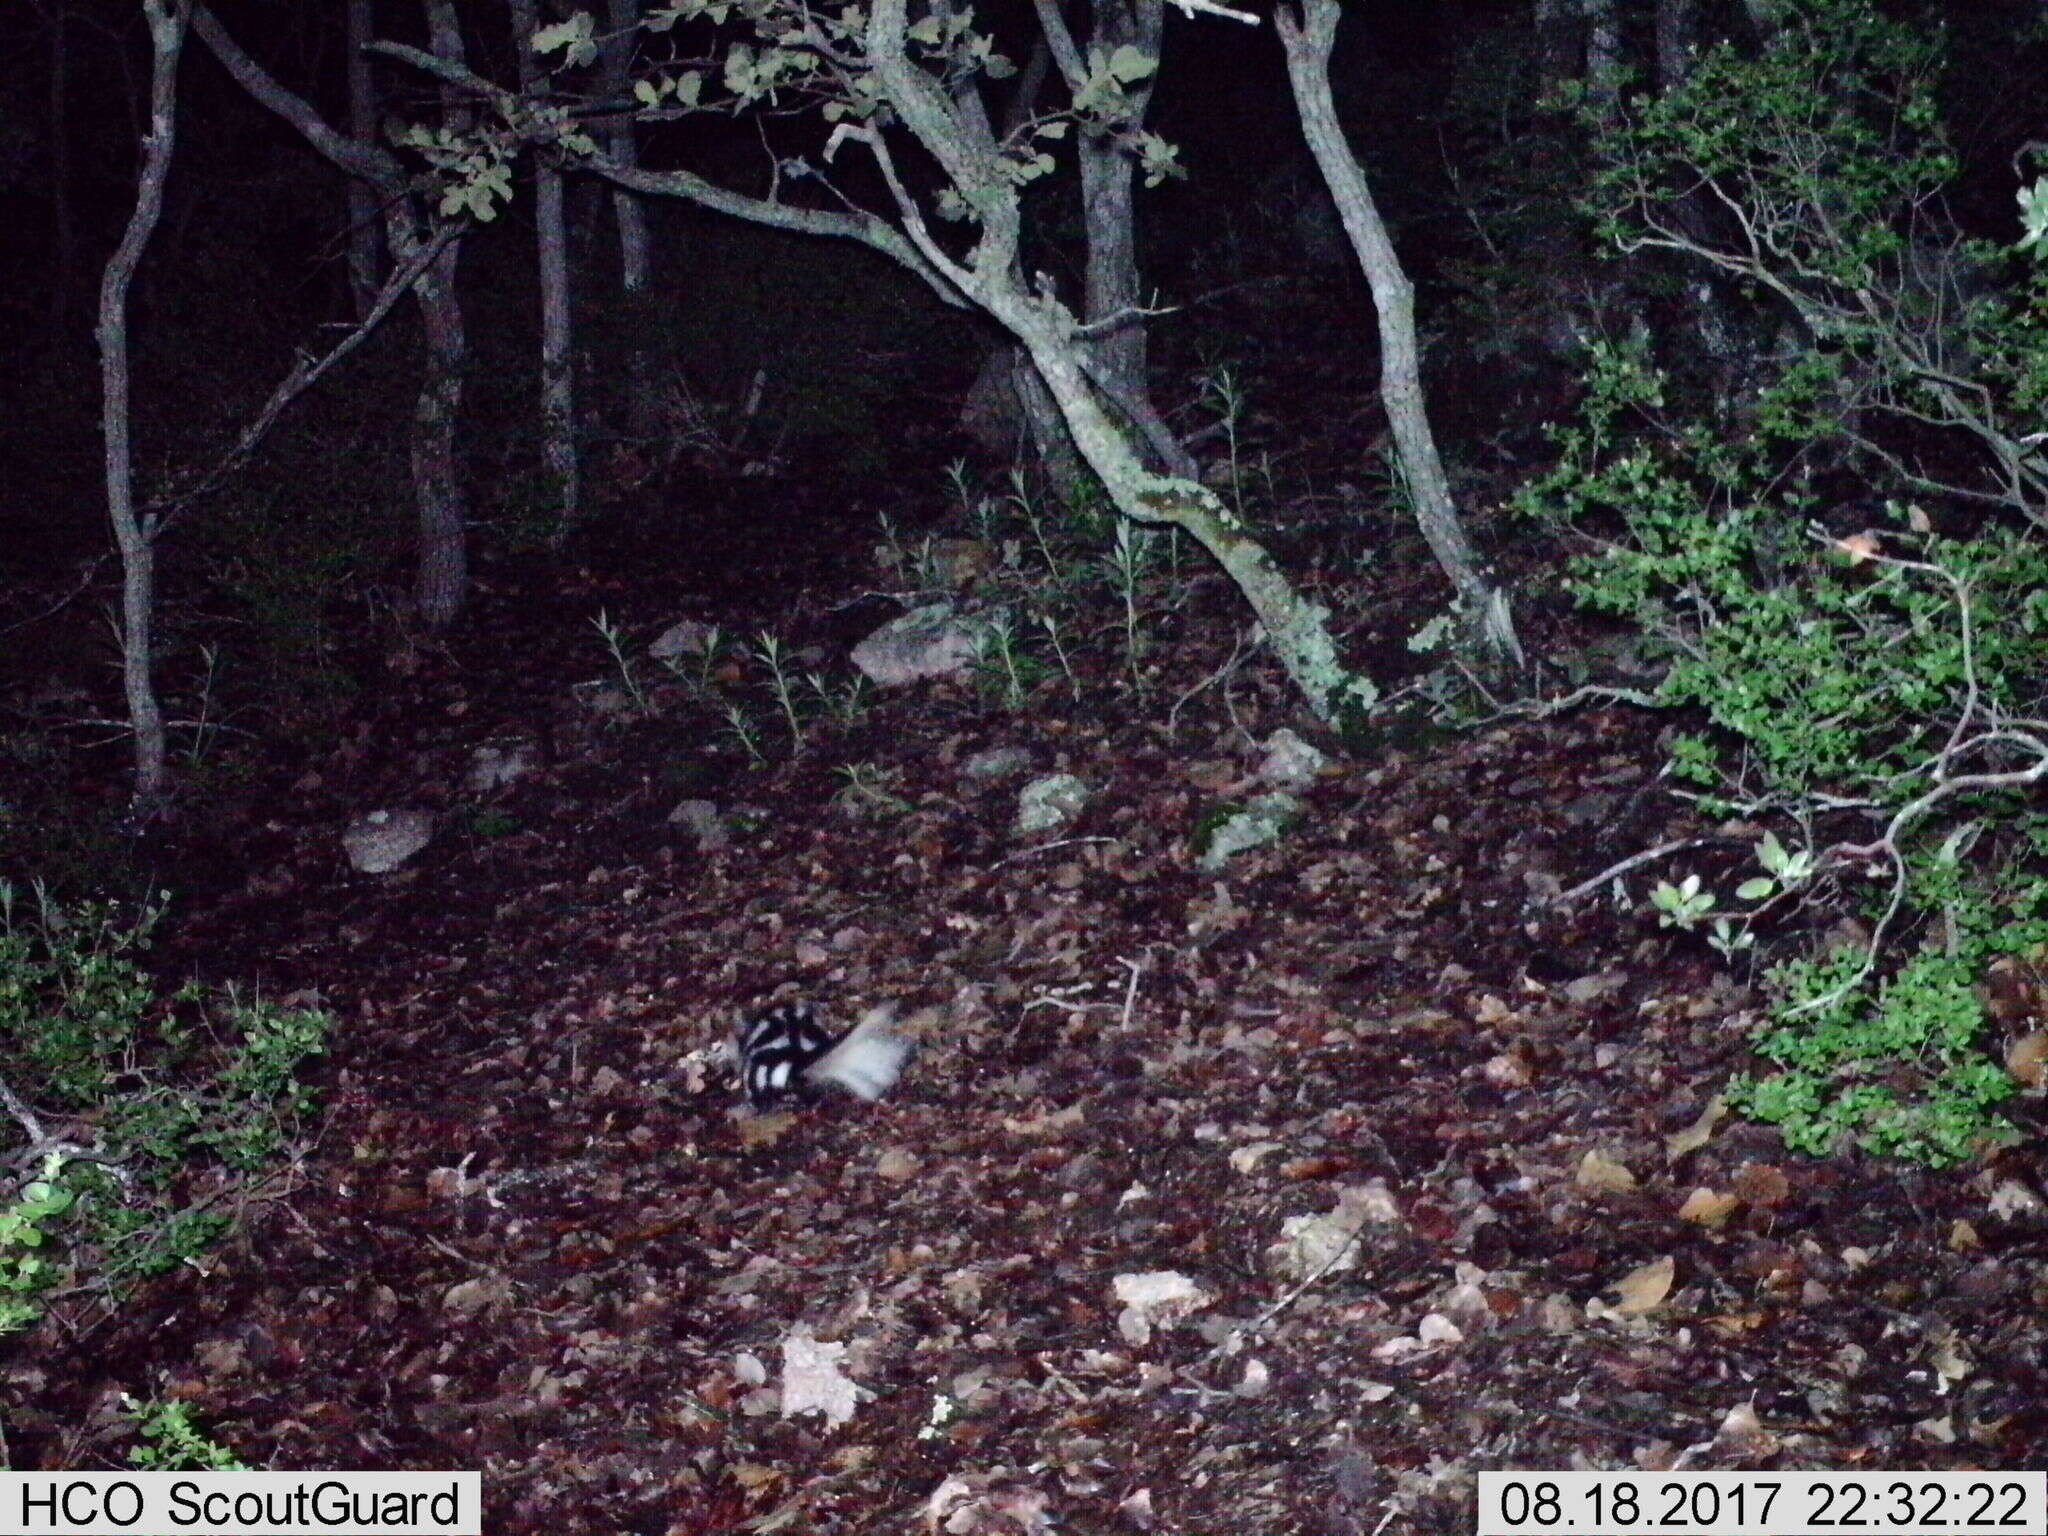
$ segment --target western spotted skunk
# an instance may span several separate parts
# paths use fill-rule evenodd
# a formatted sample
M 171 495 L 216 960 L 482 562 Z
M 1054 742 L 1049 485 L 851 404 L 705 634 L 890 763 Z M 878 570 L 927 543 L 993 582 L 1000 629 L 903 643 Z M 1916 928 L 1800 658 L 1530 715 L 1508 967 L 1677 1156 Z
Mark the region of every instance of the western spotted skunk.
M 810 1003 L 779 1004 L 747 1017 L 740 1027 L 737 1044 L 741 1078 L 748 1100 L 757 1109 L 766 1109 L 787 1096 L 830 1085 L 843 1088 L 868 1101 L 877 1100 L 894 1084 L 914 1050 L 911 1041 L 893 1030 L 894 1004 L 871 1009 L 849 1029 L 837 1032 L 821 1023 Z

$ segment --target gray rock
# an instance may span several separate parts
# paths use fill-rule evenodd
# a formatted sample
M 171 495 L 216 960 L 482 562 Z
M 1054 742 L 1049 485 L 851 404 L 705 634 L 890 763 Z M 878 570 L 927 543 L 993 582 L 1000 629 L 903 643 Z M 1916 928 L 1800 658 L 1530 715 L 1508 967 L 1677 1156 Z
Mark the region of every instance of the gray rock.
M 466 785 L 471 793 L 484 794 L 515 782 L 533 769 L 537 761 L 537 751 L 533 743 L 521 741 L 502 744 L 488 744 L 477 747 L 472 754 Z
M 431 813 L 419 808 L 402 807 L 371 812 L 356 819 L 343 834 L 343 847 L 353 868 L 360 873 L 379 874 L 394 871 L 428 844 L 434 831 Z
M 1075 819 L 1093 794 L 1083 781 L 1071 774 L 1054 774 L 1035 780 L 1020 791 L 1015 829 L 1018 836 L 1030 836 L 1059 829 Z
M 1267 753 L 1258 770 L 1258 779 L 1273 789 L 1291 793 L 1301 793 L 1312 787 L 1327 764 L 1327 756 L 1290 729 L 1282 728 L 1272 733 L 1266 744 Z
M 1199 867 L 1208 872 L 1218 871 L 1236 854 L 1273 843 L 1301 815 L 1302 803 L 1292 795 L 1277 792 L 1256 797 L 1242 809 L 1227 816 L 1209 831 L 1204 845 L 1197 849 Z
M 991 781 L 1011 777 L 1029 770 L 1032 760 L 1030 752 L 1022 747 L 1011 746 L 989 748 L 975 754 L 964 763 L 960 772 L 968 778 L 985 781 Z
M 920 607 L 880 627 L 853 647 L 852 662 L 877 686 L 896 686 L 935 677 L 954 676 L 972 667 L 979 657 L 986 625 L 957 615 L 949 602 Z
M 648 655 L 657 660 L 676 660 L 706 656 L 711 649 L 717 633 L 716 628 L 693 619 L 684 619 L 672 625 L 648 645 Z
M 694 837 L 700 852 L 715 852 L 729 847 L 732 840 L 730 830 L 715 803 L 700 799 L 689 799 L 679 803 L 668 817 L 669 824 L 685 827 Z

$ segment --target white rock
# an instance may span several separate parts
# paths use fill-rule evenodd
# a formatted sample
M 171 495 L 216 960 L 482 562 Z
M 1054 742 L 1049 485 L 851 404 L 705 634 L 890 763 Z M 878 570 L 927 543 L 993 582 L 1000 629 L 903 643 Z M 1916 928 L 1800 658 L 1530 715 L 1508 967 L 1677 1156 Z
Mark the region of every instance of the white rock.
M 925 679 L 955 675 L 971 668 L 979 658 L 985 625 L 957 616 L 948 602 L 919 607 L 880 627 L 852 648 L 851 658 L 856 667 L 879 687 L 897 686 Z
M 507 744 L 486 744 L 474 750 L 466 783 L 470 793 L 483 794 L 510 784 L 532 771 L 537 759 L 537 750 L 532 742 L 516 742 Z
M 1296 793 L 1303 792 L 1313 786 L 1328 761 L 1326 755 L 1290 729 L 1282 728 L 1273 732 L 1266 742 L 1267 753 L 1258 770 L 1259 779 L 1273 789 Z
M 1071 774 L 1054 774 L 1035 780 L 1019 793 L 1015 830 L 1018 836 L 1030 836 L 1059 829 L 1075 818 L 1085 806 L 1092 792 L 1082 780 Z
M 701 657 L 709 653 L 717 632 L 714 627 L 692 619 L 684 619 L 672 625 L 648 645 L 648 656 L 658 660 L 674 660 L 693 657 Z
M 394 871 L 428 844 L 432 837 L 433 825 L 431 814 L 419 808 L 402 807 L 370 812 L 354 821 L 342 835 L 343 847 L 353 868 L 360 873 L 379 874 Z
M 668 816 L 669 823 L 687 828 L 694 837 L 700 852 L 714 852 L 730 847 L 731 833 L 715 802 L 699 799 L 681 801 Z

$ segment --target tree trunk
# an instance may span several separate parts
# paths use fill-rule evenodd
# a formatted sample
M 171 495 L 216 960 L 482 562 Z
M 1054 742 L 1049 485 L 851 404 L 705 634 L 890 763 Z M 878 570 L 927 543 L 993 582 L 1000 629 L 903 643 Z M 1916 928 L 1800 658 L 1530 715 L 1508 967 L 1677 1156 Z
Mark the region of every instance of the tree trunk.
M 1536 45 L 1539 90 L 1546 95 L 1561 85 L 1576 78 L 1578 25 L 1571 9 L 1572 0 L 1532 0 L 1531 23 Z
M 1021 341 L 1061 411 L 1078 448 L 1101 479 L 1115 507 L 1136 522 L 1175 526 L 1190 534 L 1225 570 L 1253 609 L 1289 678 L 1319 720 L 1340 729 L 1356 721 L 1378 701 L 1377 687 L 1343 667 L 1328 627 L 1329 611 L 1298 594 L 1272 557 L 1216 495 L 1197 481 L 1156 475 L 1138 458 L 1126 433 L 1110 419 L 1082 365 L 1070 318 L 1045 301 L 1031 299 L 1015 286 L 981 283 L 968 290 Z
M 169 789 L 164 721 L 153 682 L 154 520 L 140 517 L 134 505 L 127 302 L 137 266 L 162 213 L 163 192 L 175 145 L 178 66 L 186 33 L 188 11 L 174 0 L 142 0 L 152 43 L 150 124 L 143 140 L 136 201 L 128 225 L 104 272 L 99 297 L 97 338 L 101 359 L 106 490 L 110 517 L 123 564 L 122 642 L 124 691 L 135 741 L 131 814 L 140 821 L 162 811 Z
M 454 287 L 460 242 L 453 242 L 422 274 L 416 285 L 426 344 L 426 359 L 414 417 L 410 457 L 419 532 L 413 606 L 421 621 L 434 633 L 451 628 L 466 601 L 468 504 L 460 468 L 457 434 L 466 356 L 466 330 Z
M 1656 0 L 1655 33 L 1657 79 L 1660 92 L 1668 92 L 1683 84 L 1692 74 L 1698 51 L 1697 0 Z
M 639 195 L 615 184 L 610 193 L 619 242 L 620 288 L 627 308 L 624 369 L 628 390 L 627 431 L 638 443 L 650 444 L 664 431 L 657 393 L 653 340 L 647 314 L 651 263 L 651 239 L 644 203 Z M 604 92 L 609 100 L 622 103 L 631 99 L 631 68 L 640 22 L 641 0 L 607 0 L 611 35 L 603 45 Z M 629 169 L 639 166 L 635 120 L 630 111 L 621 110 L 606 129 L 604 140 L 613 162 Z
M 466 360 L 466 331 L 454 284 L 461 244 L 455 241 L 421 274 L 418 290 L 426 340 L 426 366 L 415 410 L 411 455 L 419 533 L 418 567 L 415 574 L 414 608 L 422 622 L 434 633 L 452 627 L 467 597 L 467 500 L 461 473 L 457 435 Z M 435 58 L 458 66 L 463 61 L 463 46 L 453 0 L 424 0 L 431 45 Z M 469 127 L 471 116 L 462 93 L 443 88 L 443 121 L 457 133 Z
M 1338 208 L 1349 239 L 1368 278 L 1377 314 L 1381 359 L 1380 389 L 1403 475 L 1423 535 L 1453 587 L 1468 633 L 1498 660 L 1519 664 L 1522 658 L 1505 597 L 1486 578 L 1456 508 L 1425 409 L 1413 315 L 1413 291 L 1377 210 L 1362 170 L 1342 136 L 1327 76 L 1339 13 L 1338 0 L 1303 0 L 1303 17 L 1282 6 L 1273 18 L 1285 51 L 1290 81 L 1307 141 Z
M 1078 342 L 1092 382 L 1128 421 L 1157 464 L 1173 475 L 1193 479 L 1199 467 L 1167 426 L 1151 400 L 1141 282 L 1136 256 L 1135 164 L 1112 130 L 1083 124 L 1077 150 L 1081 178 L 1085 242 L 1083 316 L 1091 328 L 1122 320 Z M 1107 57 L 1126 45 L 1158 60 L 1163 29 L 1163 0 L 1105 0 L 1094 8 L 1088 53 Z M 1072 93 L 1078 94 L 1087 82 L 1087 67 L 1058 7 L 1049 0 L 1038 0 L 1037 12 L 1046 49 Z M 1045 400 L 1020 387 L 1020 404 L 1036 438 L 1045 427 Z M 1141 126 L 1152 88 L 1147 84 L 1127 88 L 1128 128 Z M 1043 437 L 1037 443 L 1056 479 L 1060 466 Z
M 347 178 L 348 275 L 357 321 L 367 318 L 380 290 L 380 259 L 377 197 L 371 185 L 360 177 Z M 350 134 L 360 143 L 374 143 L 378 132 L 378 106 L 374 78 L 365 49 L 372 36 L 371 0 L 346 0 L 347 68 Z
M 463 493 L 455 433 L 461 397 L 467 343 L 454 285 L 460 242 L 451 240 L 413 283 L 425 332 L 427 357 L 412 430 L 412 464 L 419 533 L 419 566 L 415 578 L 415 607 L 425 623 L 438 630 L 453 622 L 467 596 L 466 499 Z M 379 192 L 389 248 L 401 263 L 422 255 L 426 242 L 411 202 L 409 179 L 403 167 L 379 145 L 338 134 L 304 99 L 285 89 L 238 46 L 204 4 L 193 4 L 192 26 L 232 77 L 259 103 L 283 119 L 325 158 L 351 176 L 367 179 Z M 460 64 L 460 40 L 446 0 L 429 0 L 429 18 L 436 46 L 451 49 L 450 64 Z
M 1097 127 L 1083 127 L 1078 149 L 1087 248 L 1085 269 L 1083 319 L 1092 327 L 1123 314 L 1128 323 L 1085 343 L 1095 363 L 1112 388 L 1134 401 L 1148 397 L 1146 328 L 1136 312 L 1143 302 L 1136 253 L 1134 187 L 1136 164 L 1111 133 Z M 1099 0 L 1093 10 L 1091 49 L 1110 56 L 1120 47 L 1130 46 L 1156 60 L 1160 57 L 1163 16 L 1162 0 Z M 1128 90 L 1133 128 L 1142 122 L 1151 90 L 1134 85 Z
M 543 162 L 536 169 L 535 217 L 541 310 L 542 457 L 550 492 L 556 499 L 556 542 L 566 539 L 580 519 L 580 479 L 577 449 L 570 284 L 562 175 L 554 165 Z M 522 88 L 537 94 L 542 77 L 529 42 L 539 25 L 535 0 L 510 0 Z
M 1606 118 L 1618 111 L 1624 69 L 1623 56 L 1615 0 L 1580 0 L 1586 28 L 1585 78 L 1590 98 Z

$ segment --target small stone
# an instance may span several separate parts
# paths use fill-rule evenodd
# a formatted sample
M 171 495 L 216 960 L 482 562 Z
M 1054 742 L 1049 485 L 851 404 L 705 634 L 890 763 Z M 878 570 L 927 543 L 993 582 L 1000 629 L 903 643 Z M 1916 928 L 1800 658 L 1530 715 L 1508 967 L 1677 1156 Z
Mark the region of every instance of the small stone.
M 712 649 L 717 633 L 715 627 L 693 619 L 684 619 L 672 625 L 648 645 L 648 656 L 658 660 L 674 660 L 707 656 Z
M 962 765 L 961 773 L 968 778 L 984 781 L 991 781 L 1011 777 L 1029 770 L 1032 760 L 1030 752 L 1021 746 L 991 747 L 975 754 Z
M 670 824 L 686 828 L 693 836 L 700 851 L 708 853 L 723 850 L 731 845 L 730 830 L 714 802 L 699 799 L 681 801 L 671 812 L 668 818 Z
M 431 814 L 420 808 L 402 807 L 371 812 L 356 819 L 342 835 L 343 847 L 353 868 L 360 873 L 379 874 L 396 870 L 428 844 L 432 837 L 433 825 Z
M 1031 836 L 1060 829 L 1077 817 L 1093 793 L 1084 782 L 1072 774 L 1054 774 L 1032 781 L 1019 794 L 1015 831 L 1018 836 Z
M 1312 787 L 1327 764 L 1327 756 L 1290 729 L 1282 728 L 1273 732 L 1266 742 L 1267 753 L 1258 770 L 1259 779 L 1273 789 L 1294 793 L 1303 792 Z

